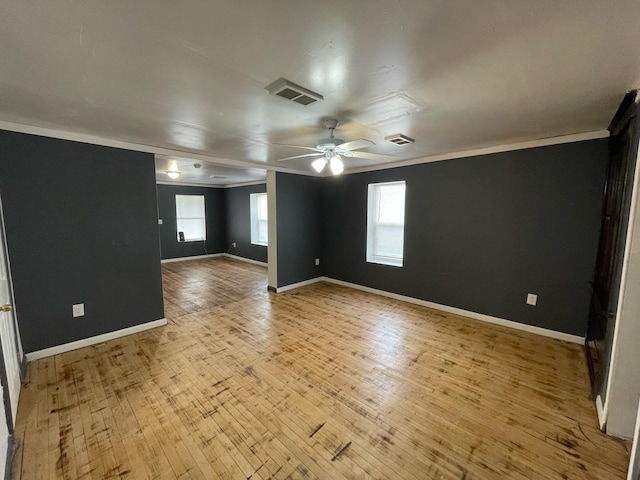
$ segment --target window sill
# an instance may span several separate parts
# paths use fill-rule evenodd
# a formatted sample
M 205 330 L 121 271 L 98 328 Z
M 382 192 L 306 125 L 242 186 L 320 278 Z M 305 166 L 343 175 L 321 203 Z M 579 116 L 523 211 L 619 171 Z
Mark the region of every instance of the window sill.
M 403 261 L 393 261 L 389 260 L 373 259 L 367 259 L 366 261 L 369 263 L 377 264 L 396 267 L 403 267 Z

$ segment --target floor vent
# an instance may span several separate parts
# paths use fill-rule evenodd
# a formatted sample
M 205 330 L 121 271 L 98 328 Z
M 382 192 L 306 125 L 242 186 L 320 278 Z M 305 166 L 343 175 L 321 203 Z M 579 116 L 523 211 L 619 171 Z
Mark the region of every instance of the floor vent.
M 397 145 L 405 145 L 416 142 L 415 141 L 415 140 L 411 138 L 401 134 L 397 134 L 385 137 L 385 140 L 393 143 Z
M 265 88 L 270 92 L 270 94 L 278 96 L 284 99 L 289 100 L 304 106 L 312 104 L 320 100 L 323 100 L 323 96 L 291 82 L 283 78 L 280 78 Z

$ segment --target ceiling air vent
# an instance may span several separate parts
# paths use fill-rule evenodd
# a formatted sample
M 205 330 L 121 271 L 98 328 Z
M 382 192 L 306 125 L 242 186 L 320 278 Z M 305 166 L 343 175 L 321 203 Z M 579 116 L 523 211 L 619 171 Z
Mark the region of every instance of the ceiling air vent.
M 385 140 L 393 143 L 399 145 L 406 145 L 412 143 L 414 143 L 415 140 L 411 138 L 401 134 L 394 134 L 396 135 L 392 135 L 385 137 Z
M 323 96 L 291 82 L 283 78 L 280 78 L 265 88 L 269 91 L 269 93 L 305 106 L 312 104 L 320 100 L 323 100 Z

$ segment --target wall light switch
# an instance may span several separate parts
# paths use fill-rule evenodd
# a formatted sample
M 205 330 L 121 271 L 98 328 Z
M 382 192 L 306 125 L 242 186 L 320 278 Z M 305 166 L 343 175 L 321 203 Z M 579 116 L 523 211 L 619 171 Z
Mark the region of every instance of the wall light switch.
M 85 303 L 80 303 L 82 304 L 76 304 L 72 305 L 72 309 L 73 317 L 80 317 L 85 315 L 84 304 Z
M 536 306 L 537 304 L 537 300 L 538 296 L 535 294 L 528 293 L 526 303 L 529 305 Z
M 163 220 L 162 219 L 158 219 L 158 224 L 161 225 L 163 224 Z
M 319 266 L 320 262 L 320 260 L 321 259 L 317 258 L 315 260 L 315 265 L 318 266 Z

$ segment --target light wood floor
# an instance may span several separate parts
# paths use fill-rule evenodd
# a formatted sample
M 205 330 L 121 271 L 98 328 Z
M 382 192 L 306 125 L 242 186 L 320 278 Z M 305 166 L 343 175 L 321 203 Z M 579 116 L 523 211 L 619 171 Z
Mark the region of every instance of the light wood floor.
M 30 382 L 22 391 L 17 421 L 18 450 L 13 464 L 13 478 L 34 479 L 180 478 L 229 479 L 307 478 L 468 479 L 623 479 L 627 463 L 624 445 L 598 432 L 581 347 L 336 286 L 321 283 L 282 294 L 266 293 L 266 269 L 226 258 L 163 264 L 167 326 L 34 362 L 30 367 Z

